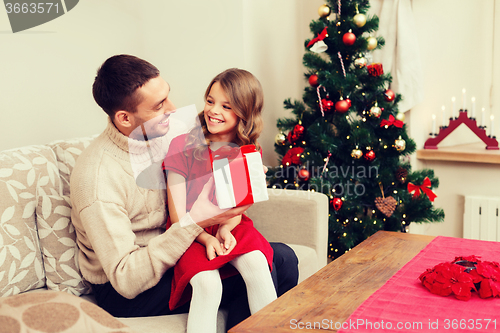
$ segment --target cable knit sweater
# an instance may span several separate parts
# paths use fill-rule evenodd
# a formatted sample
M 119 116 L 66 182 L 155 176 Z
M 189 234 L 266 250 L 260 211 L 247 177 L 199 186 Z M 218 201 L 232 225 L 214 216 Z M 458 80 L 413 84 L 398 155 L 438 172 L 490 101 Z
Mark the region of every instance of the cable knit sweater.
M 131 298 L 157 284 L 167 269 L 173 266 L 203 229 L 194 223 L 182 228 L 178 222 L 165 232 L 166 212 L 166 190 L 145 189 L 137 186 L 131 164 L 131 154 L 143 152 L 147 149 L 145 142 L 132 140 L 118 131 L 110 120 L 107 129 L 82 152 L 72 172 L 70 183 L 70 188 L 72 207 L 72 222 L 76 230 L 79 253 L 79 264 L 83 277 L 93 284 L 102 284 L 110 281 L 113 287 L 124 297 Z M 158 145 L 158 140 L 149 140 L 150 146 Z

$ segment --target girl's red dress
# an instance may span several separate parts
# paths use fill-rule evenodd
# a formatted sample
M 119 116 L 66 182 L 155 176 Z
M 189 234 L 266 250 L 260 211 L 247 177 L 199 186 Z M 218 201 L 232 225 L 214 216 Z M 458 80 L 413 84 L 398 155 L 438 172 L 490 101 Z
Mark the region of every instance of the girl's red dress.
M 219 256 L 212 260 L 207 259 L 205 246 L 195 241 L 178 261 L 174 268 L 174 275 L 169 306 L 172 310 L 186 303 L 191 298 L 191 287 L 189 282 L 193 276 L 202 271 L 220 269 L 221 280 L 238 273 L 231 264 L 227 265 L 230 261 L 243 254 L 259 249 L 266 257 L 270 269 L 272 269 L 273 251 L 268 241 L 254 228 L 252 220 L 245 215 L 242 215 L 241 223 L 231 230 L 238 244 L 228 255 Z M 212 174 L 208 149 L 201 150 L 201 159 L 196 159 L 193 155 L 195 148 L 186 148 L 186 142 L 187 134 L 176 137 L 172 140 L 168 153 L 163 162 L 163 170 L 172 171 L 181 175 L 186 179 L 186 210 L 189 211 Z M 211 235 L 216 236 L 218 225 L 204 229 Z M 215 194 L 212 192 L 211 199 L 216 204 Z M 167 229 L 171 226 L 170 217 L 167 221 Z

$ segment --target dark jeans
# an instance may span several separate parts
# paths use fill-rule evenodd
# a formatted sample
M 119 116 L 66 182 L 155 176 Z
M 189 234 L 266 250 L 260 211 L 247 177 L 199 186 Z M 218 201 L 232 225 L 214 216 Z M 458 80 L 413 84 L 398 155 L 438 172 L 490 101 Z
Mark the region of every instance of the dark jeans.
M 156 286 L 140 294 L 133 299 L 127 299 L 116 292 L 109 282 L 104 284 L 92 285 L 98 305 L 114 316 L 119 317 L 141 317 L 185 313 L 189 312 L 189 303 L 171 311 L 168 306 L 171 290 L 171 286 L 173 275 L 173 269 L 169 269 Z M 270 243 L 274 251 L 272 277 L 278 297 L 296 285 L 298 280 L 298 260 L 293 250 L 283 243 Z M 245 283 L 239 274 L 223 280 L 223 292 L 221 306 L 228 310 L 228 329 L 250 316 Z

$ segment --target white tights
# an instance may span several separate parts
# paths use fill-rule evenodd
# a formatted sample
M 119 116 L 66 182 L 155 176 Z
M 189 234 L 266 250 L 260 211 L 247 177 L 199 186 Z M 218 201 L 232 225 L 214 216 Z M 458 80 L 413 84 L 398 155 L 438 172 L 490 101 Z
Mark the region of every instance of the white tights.
M 222 295 L 222 284 L 218 270 L 203 271 L 193 276 L 190 282 L 193 290 L 187 325 L 187 333 L 197 333 L 201 332 L 212 333 L 216 333 L 217 314 Z M 242 255 L 234 259 L 230 263 L 239 271 L 246 284 L 249 306 L 252 315 L 277 298 L 276 292 L 274 286 L 270 273 L 266 257 L 261 251 L 253 251 Z

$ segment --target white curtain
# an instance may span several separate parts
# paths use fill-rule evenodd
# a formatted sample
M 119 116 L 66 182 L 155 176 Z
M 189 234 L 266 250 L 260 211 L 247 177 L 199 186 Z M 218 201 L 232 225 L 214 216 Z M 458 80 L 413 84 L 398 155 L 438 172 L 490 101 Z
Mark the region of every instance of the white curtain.
M 377 36 L 382 36 L 386 42 L 385 46 L 380 50 L 373 51 L 373 62 L 379 63 L 383 64 L 384 72 L 391 72 L 393 79 L 391 88 L 394 92 L 402 94 L 403 100 L 399 105 L 400 112 L 406 112 L 419 103 L 423 101 L 424 94 L 423 77 L 423 73 L 420 58 L 420 54 L 417 37 L 417 31 L 412 11 L 412 5 L 410 0 L 371 0 L 369 15 L 377 15 L 380 21 Z

